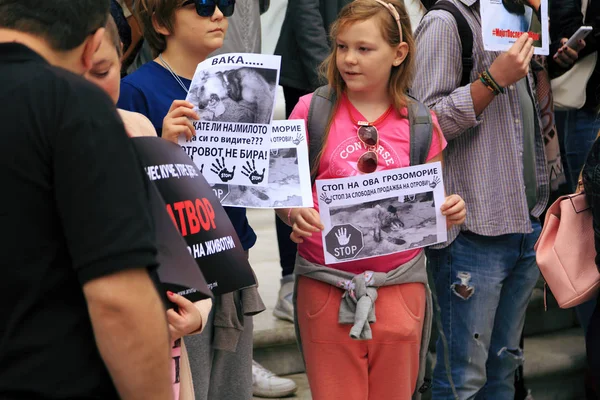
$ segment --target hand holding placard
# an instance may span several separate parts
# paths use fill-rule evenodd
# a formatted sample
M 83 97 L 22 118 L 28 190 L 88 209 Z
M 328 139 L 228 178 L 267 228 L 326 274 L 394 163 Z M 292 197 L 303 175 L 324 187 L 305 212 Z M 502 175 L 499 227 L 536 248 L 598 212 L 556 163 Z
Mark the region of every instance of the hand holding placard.
M 530 63 L 534 53 L 533 40 L 529 37 L 527 33 L 523 33 L 515 43 L 514 43 L 509 50 L 499 55 L 491 65 L 489 71 L 495 81 L 503 88 L 513 84 L 525 77 L 529 71 Z

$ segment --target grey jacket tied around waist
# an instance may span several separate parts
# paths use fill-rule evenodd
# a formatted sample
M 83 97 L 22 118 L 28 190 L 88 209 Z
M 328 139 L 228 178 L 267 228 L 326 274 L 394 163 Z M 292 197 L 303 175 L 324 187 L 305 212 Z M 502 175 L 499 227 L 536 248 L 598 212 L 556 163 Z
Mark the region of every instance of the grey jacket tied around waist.
M 431 292 L 428 283 L 424 253 L 420 254 L 408 262 L 387 273 L 367 271 L 361 274 L 356 275 L 343 271 L 312 263 L 297 255 L 294 273 L 298 276 L 303 276 L 330 284 L 345 291 L 341 299 L 338 322 L 342 324 L 352 324 L 349 333 L 351 338 L 359 340 L 372 340 L 372 333 L 370 324 L 376 322 L 375 305 L 378 287 L 412 283 L 423 283 L 426 288 L 426 305 L 420 350 L 419 373 L 415 392 L 412 398 L 419 400 L 421 396 L 420 389 L 424 382 L 426 358 L 431 332 L 431 326 L 433 313 Z M 301 349 L 302 345 L 297 322 L 297 316 L 295 315 L 297 339 Z M 296 296 L 297 290 L 294 290 L 294 305 L 296 302 Z M 297 313 L 296 306 L 293 313 Z
M 377 288 L 381 286 L 385 283 L 386 274 L 367 271 L 362 274 L 356 275 L 350 280 L 343 280 L 338 282 L 337 286 L 345 290 L 340 305 L 338 322 L 341 324 L 353 324 L 350 333 L 350 338 L 366 340 L 372 339 L 372 332 L 369 324 L 376 321 L 375 310 L 375 302 L 377 298 Z

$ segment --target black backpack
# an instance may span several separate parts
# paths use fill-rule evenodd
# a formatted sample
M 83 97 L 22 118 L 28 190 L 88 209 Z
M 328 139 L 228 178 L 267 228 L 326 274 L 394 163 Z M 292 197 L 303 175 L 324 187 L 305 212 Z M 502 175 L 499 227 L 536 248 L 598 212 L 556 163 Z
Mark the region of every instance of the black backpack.
M 470 74 L 473 67 L 473 60 L 472 56 L 473 50 L 473 33 L 467 21 L 458 8 L 451 2 L 447 0 L 423 0 L 422 3 L 429 12 L 435 10 L 443 10 L 449 12 L 454 18 L 457 24 L 462 50 L 462 67 L 463 65 L 462 77 L 460 86 L 466 86 L 470 81 Z
M 328 86 L 321 86 L 315 91 L 311 100 L 307 121 L 307 125 L 309 140 L 309 165 L 311 169 L 311 183 L 315 182 L 316 174 L 312 172 L 317 170 L 318 166 L 315 165 L 317 156 L 324 145 L 323 140 L 330 119 L 332 114 L 336 96 L 334 91 Z M 430 111 L 424 104 L 409 96 L 411 101 L 407 104 L 410 130 L 410 165 L 417 165 L 425 163 L 432 142 L 433 124 Z

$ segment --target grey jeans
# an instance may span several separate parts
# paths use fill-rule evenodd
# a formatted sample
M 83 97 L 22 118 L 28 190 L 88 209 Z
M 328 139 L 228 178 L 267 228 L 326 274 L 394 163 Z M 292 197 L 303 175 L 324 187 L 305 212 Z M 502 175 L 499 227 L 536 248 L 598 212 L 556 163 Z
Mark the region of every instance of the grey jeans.
M 208 323 L 201 334 L 184 337 L 188 353 L 193 381 L 196 400 L 252 400 L 252 366 L 253 332 L 253 317 L 244 317 L 244 330 L 239 341 L 236 352 L 230 352 L 214 349 L 212 345 L 213 331 L 214 307 L 210 314 Z

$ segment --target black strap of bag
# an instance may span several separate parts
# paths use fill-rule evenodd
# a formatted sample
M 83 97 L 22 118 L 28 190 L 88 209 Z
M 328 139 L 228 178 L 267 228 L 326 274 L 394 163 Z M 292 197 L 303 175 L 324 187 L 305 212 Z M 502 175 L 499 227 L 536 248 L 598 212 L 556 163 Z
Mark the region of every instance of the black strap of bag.
M 309 165 L 311 169 L 311 184 L 315 183 L 317 167 L 317 156 L 325 144 L 323 140 L 331 118 L 336 98 L 335 91 L 328 86 L 321 86 L 314 93 L 310 104 L 307 121 L 307 125 L 309 141 Z M 410 131 L 410 165 L 417 165 L 425 163 L 432 142 L 433 130 L 433 124 L 431 114 L 429 110 L 425 105 L 409 95 L 409 102 L 407 106 Z
M 445 0 L 440 0 L 428 9 L 428 12 L 435 10 L 443 10 L 449 12 L 454 18 L 457 24 L 462 50 L 461 54 L 462 60 L 462 68 L 463 66 L 461 82 L 460 86 L 464 86 L 470 83 L 470 76 L 473 65 L 473 60 L 472 56 L 473 52 L 473 33 L 466 19 L 456 5 L 449 1 Z

